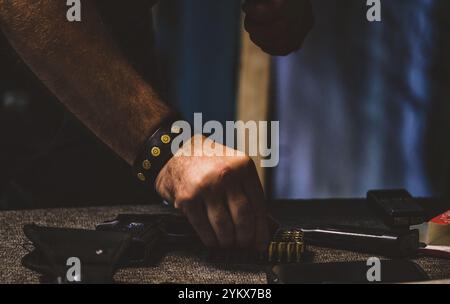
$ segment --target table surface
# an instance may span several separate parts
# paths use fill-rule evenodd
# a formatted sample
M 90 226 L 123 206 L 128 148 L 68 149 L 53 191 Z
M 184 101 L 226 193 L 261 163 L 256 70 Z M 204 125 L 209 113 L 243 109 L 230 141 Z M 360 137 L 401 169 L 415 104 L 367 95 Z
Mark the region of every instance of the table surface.
M 72 209 L 33 210 L 27 211 L 8 211 L 0 212 L 0 283 L 39 283 L 39 275 L 21 266 L 21 259 L 27 252 L 23 245 L 26 241 L 22 231 L 23 225 L 31 223 L 52 227 L 61 227 L 87 229 L 93 229 L 97 223 L 114 218 L 120 213 L 131 213 L 135 214 L 148 213 L 166 213 L 167 209 L 153 205 L 145 206 L 103 207 Z M 256 266 L 232 266 L 212 264 L 189 252 L 174 252 L 166 255 L 158 266 L 143 268 L 129 268 L 119 270 L 115 277 L 116 282 L 133 283 L 221 283 L 232 284 L 236 283 L 257 284 L 267 283 L 266 275 L 264 271 Z M 366 261 L 369 255 L 346 251 L 314 247 L 309 247 L 311 262 Z M 450 279 L 450 261 L 430 258 L 418 258 L 413 260 L 423 268 L 429 275 L 431 279 Z

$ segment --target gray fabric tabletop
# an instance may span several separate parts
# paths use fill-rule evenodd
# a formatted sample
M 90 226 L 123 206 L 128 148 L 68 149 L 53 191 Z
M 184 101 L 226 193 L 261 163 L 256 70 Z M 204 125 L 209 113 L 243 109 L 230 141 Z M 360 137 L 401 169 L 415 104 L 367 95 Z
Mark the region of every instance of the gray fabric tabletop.
M 97 223 L 114 218 L 121 213 L 164 213 L 168 211 L 161 206 L 147 205 L 149 206 L 103 207 L 72 209 L 61 209 L 18 211 L 8 211 L 0 212 L 0 283 L 39 283 L 39 275 L 21 266 L 21 259 L 28 252 L 23 246 L 25 239 L 22 230 L 24 224 L 34 223 L 45 226 L 89 229 L 93 229 Z M 143 268 L 129 268 L 119 270 L 115 277 L 115 281 L 127 283 L 220 283 L 239 284 L 243 283 L 250 284 L 254 283 L 259 284 L 267 283 L 266 273 L 257 267 L 248 266 L 243 267 L 210 264 L 200 257 L 188 252 L 174 252 L 166 255 L 158 266 Z M 371 256 L 347 251 L 310 247 L 312 262 L 364 261 Z M 427 258 L 421 258 L 415 260 L 429 275 L 433 279 L 443 279 L 450 278 L 450 261 Z

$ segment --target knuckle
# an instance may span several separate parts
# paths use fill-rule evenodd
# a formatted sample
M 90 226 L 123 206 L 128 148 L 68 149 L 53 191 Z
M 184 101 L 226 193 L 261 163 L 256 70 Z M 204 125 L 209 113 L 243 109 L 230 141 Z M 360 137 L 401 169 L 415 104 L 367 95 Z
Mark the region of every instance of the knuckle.
M 256 168 L 254 161 L 248 156 L 246 155 L 244 156 L 242 156 L 240 160 L 240 168 L 247 170 L 249 169 Z
M 233 161 L 233 167 L 234 171 L 239 171 L 248 169 L 251 165 L 253 161 L 252 160 L 248 155 L 244 154 L 243 154 L 235 157 Z
M 188 202 L 185 200 L 176 200 L 174 204 L 174 208 L 178 210 L 183 211 L 185 214 L 189 207 L 189 206 Z
M 216 216 L 211 222 L 212 226 L 215 227 L 217 238 L 222 246 L 226 246 L 231 245 L 234 241 L 234 228 L 232 223 L 225 218 L 227 217 L 220 216 Z
M 178 210 L 180 210 L 184 209 L 184 202 L 177 200 L 175 200 L 174 203 L 174 208 Z
M 203 192 L 209 187 L 208 179 L 207 178 L 199 177 L 192 181 L 193 188 L 195 193 L 194 194 L 195 196 Z
M 187 205 L 195 199 L 195 195 L 194 197 L 193 193 L 185 193 L 181 195 L 180 195 L 178 199 L 179 203 L 183 205 Z
M 196 199 L 196 194 L 193 192 L 186 192 L 177 196 L 177 197 L 174 204 L 175 209 L 177 209 L 183 211 L 188 211 L 193 207 L 195 199 Z
M 235 171 L 235 170 L 233 167 L 229 166 L 224 166 L 218 170 L 217 175 L 217 180 L 219 184 L 221 184 L 229 181 L 232 177 Z
M 215 216 L 213 220 L 215 226 L 219 228 L 225 234 L 226 234 L 232 230 L 232 226 L 231 224 L 225 217 L 221 216 Z
M 237 202 L 236 216 L 240 224 L 243 222 L 247 222 L 253 218 L 253 214 L 252 209 L 249 203 L 248 202 L 244 200 L 238 203 Z
M 244 156 L 243 156 L 241 161 L 242 161 L 245 166 L 248 166 L 254 164 L 253 160 L 247 155 L 246 155 Z

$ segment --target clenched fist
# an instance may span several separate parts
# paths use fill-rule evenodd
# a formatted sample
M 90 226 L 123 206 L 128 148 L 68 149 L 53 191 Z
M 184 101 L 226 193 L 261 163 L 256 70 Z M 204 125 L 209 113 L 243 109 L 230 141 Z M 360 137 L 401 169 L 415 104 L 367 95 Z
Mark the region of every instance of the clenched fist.
M 243 6 L 245 14 L 245 29 L 248 31 L 253 42 L 259 46 L 262 50 L 272 55 L 281 56 L 287 55 L 299 49 L 302 45 L 305 38 L 312 27 L 314 21 L 311 4 L 309 0 L 246 0 Z
M 242 153 L 216 143 L 202 136 L 195 136 L 179 150 L 177 154 L 169 161 L 160 173 L 156 181 L 156 189 L 162 197 L 184 213 L 206 246 L 227 248 L 231 247 L 244 248 L 251 248 L 263 250 L 267 247 L 268 233 L 264 194 L 253 161 Z M 218 156 L 217 151 L 222 151 L 224 156 Z M 228 156 L 227 152 L 232 152 L 234 156 Z M 214 157 L 212 151 L 216 151 Z

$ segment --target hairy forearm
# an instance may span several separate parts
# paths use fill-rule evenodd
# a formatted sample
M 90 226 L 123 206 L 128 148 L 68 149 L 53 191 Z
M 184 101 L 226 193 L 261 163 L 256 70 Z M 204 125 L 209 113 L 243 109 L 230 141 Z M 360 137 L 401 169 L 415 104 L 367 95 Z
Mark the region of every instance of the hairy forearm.
M 134 161 L 140 146 L 161 121 L 170 114 L 170 110 L 160 99 L 156 93 L 131 66 L 110 37 L 95 9 L 93 1 L 83 1 L 83 21 L 71 23 L 66 20 L 66 1 L 44 0 L 33 1 L 25 0 L 0 0 L 0 26 L 15 49 L 31 69 L 68 109 L 72 112 L 95 134 L 130 164 Z

